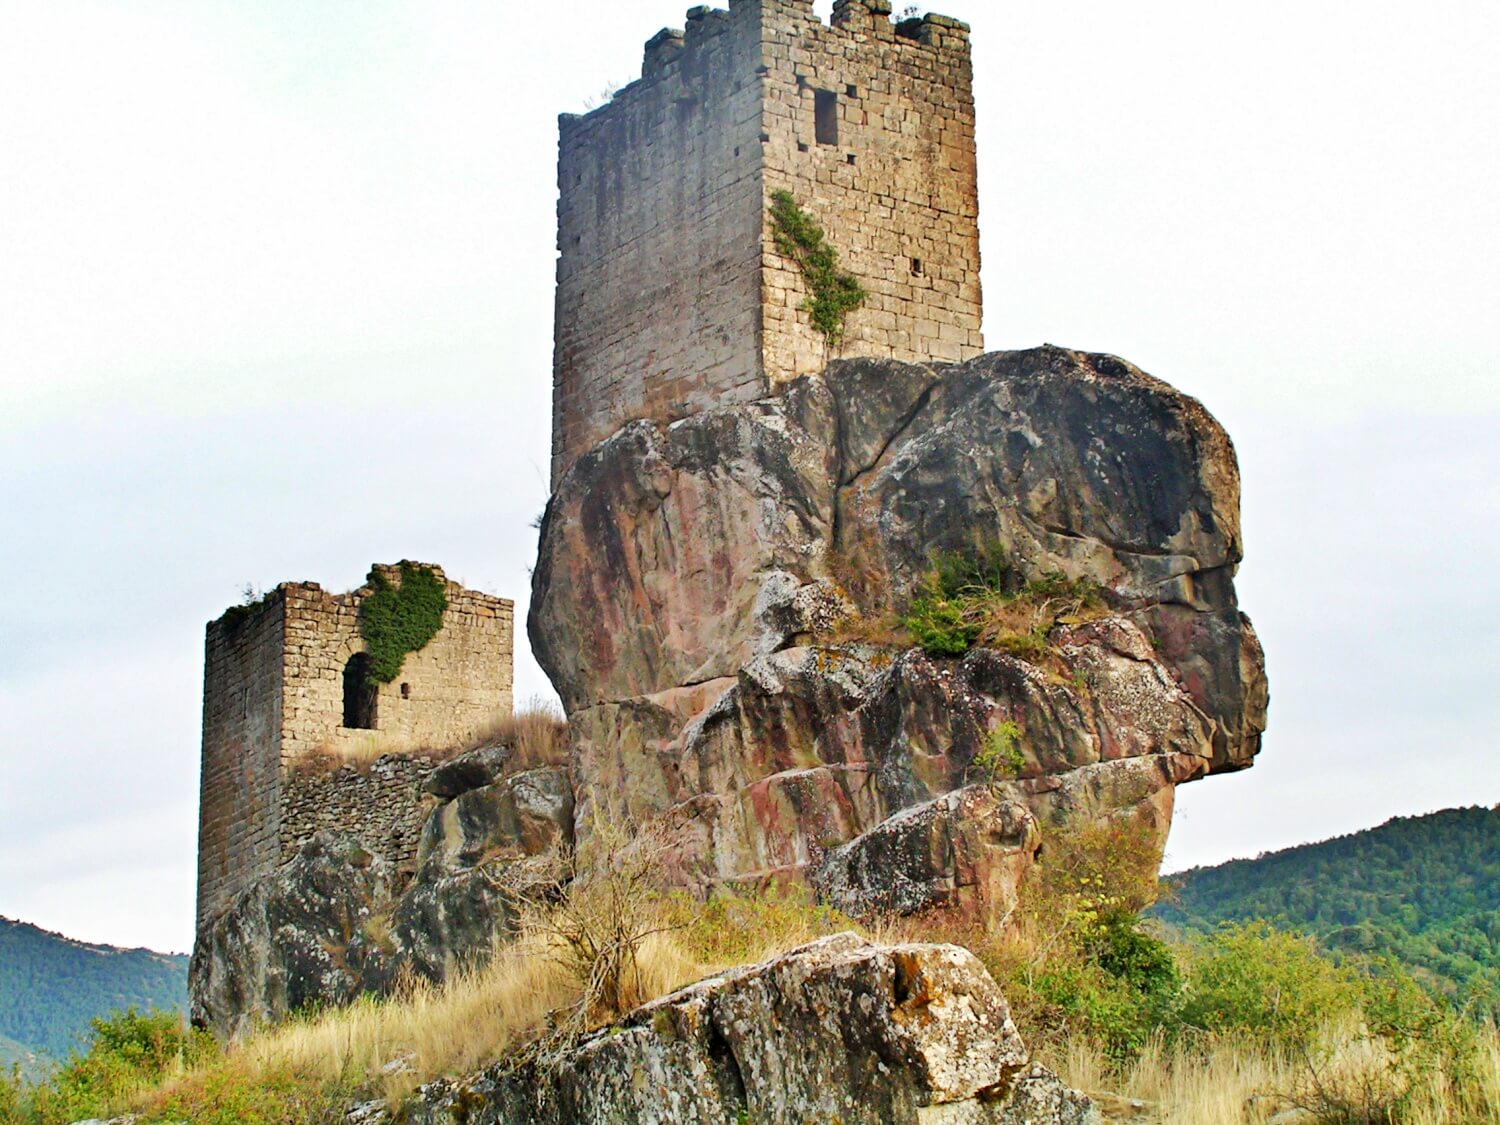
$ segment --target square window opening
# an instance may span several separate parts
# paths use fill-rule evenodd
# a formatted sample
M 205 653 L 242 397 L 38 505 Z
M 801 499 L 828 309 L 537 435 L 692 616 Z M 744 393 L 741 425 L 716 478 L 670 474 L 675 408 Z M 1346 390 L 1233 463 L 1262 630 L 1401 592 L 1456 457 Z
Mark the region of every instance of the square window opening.
M 923 276 L 924 272 L 923 261 L 919 258 L 913 256 L 910 260 L 910 271 L 913 276 Z

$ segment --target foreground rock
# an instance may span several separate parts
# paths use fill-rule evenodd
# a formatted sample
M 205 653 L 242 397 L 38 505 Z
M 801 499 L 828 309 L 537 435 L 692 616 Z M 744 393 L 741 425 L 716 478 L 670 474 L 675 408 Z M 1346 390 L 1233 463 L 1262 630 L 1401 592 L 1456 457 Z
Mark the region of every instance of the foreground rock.
M 547 1125 L 755 1121 L 764 1125 L 801 1125 L 808 1122 L 884 1125 L 934 1122 L 1051 1125 L 1082 1125 L 1099 1120 L 1087 1100 L 1029 1061 L 1003 997 L 983 966 L 967 950 L 945 945 L 877 946 L 846 933 L 813 943 L 766 963 L 696 984 L 643 1007 L 572 1048 L 555 1064 L 498 1065 L 469 1079 L 438 1081 L 422 1088 L 404 1118 L 415 1125 Z
M 1236 604 L 1232 578 L 1241 555 L 1237 467 L 1229 437 L 1197 402 L 1115 358 L 1044 347 L 938 368 L 870 360 L 844 361 L 757 404 L 715 409 L 668 426 L 636 421 L 577 461 L 562 480 L 545 516 L 528 626 L 533 647 L 565 701 L 573 734 L 577 834 L 601 811 L 665 823 L 677 834 L 673 876 L 686 887 L 790 879 L 838 891 L 850 903 L 957 903 L 997 917 L 1028 866 L 1036 846 L 996 801 L 964 800 L 893 849 L 887 819 L 973 785 L 1001 781 L 1000 797 L 1026 806 L 1042 830 L 1130 813 L 1165 840 L 1177 783 L 1252 764 L 1265 722 L 1266 688 L 1260 644 Z M 937 659 L 859 629 L 905 607 L 935 551 L 969 553 L 994 543 L 1004 547 L 1019 585 L 1056 573 L 1103 589 L 1108 613 L 1051 628 L 1042 654 L 976 650 L 959 659 Z M 986 768 L 981 751 L 1000 729 L 1017 731 L 1014 769 Z M 880 887 L 859 874 L 876 853 L 897 860 L 894 881 Z

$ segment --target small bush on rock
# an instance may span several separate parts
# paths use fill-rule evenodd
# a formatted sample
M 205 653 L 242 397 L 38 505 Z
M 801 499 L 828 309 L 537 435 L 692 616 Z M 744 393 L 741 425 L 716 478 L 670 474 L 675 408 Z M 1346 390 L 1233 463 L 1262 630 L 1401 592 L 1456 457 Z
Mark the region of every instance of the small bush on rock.
M 1087 579 L 1070 579 L 1059 572 L 1049 572 L 1024 583 L 1009 562 L 1003 545 L 988 542 L 969 553 L 941 552 L 934 554 L 931 567 L 919 580 L 910 607 L 900 621 L 915 642 L 931 656 L 958 657 L 975 647 L 994 648 L 1035 664 L 1042 661 L 1049 652 L 1048 635 L 1058 624 L 1097 615 L 1104 607 L 1102 588 Z
M 1021 729 L 1016 722 L 1008 720 L 999 723 L 987 734 L 972 763 L 984 776 L 986 780 L 995 781 L 1019 776 L 1025 766 L 1026 760 L 1020 745 Z

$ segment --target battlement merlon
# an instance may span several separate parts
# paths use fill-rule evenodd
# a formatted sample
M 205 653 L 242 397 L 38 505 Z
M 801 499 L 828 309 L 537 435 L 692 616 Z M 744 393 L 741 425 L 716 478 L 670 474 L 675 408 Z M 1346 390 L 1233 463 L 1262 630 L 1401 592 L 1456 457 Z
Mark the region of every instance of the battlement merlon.
M 662 76 L 684 53 L 730 29 L 731 21 L 786 15 L 823 26 L 813 10 L 812 0 L 746 0 L 732 2 L 728 10 L 699 5 L 687 10 L 684 29 L 663 28 L 644 43 L 641 83 Z M 836 0 L 828 29 L 888 42 L 897 41 L 938 51 L 968 53 L 970 26 L 959 20 L 934 13 L 895 22 L 891 19 L 892 6 L 889 0 Z M 633 83 L 616 92 L 615 97 L 628 96 Z M 565 120 L 589 115 L 563 114 Z M 607 109 L 608 103 L 590 112 Z

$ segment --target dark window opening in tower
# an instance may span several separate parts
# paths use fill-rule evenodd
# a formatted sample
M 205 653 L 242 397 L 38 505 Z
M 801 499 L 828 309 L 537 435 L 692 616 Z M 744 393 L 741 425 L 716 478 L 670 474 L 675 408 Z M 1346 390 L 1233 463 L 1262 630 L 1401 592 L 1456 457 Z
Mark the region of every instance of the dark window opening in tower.
M 819 89 L 814 91 L 815 127 L 815 139 L 819 145 L 838 145 L 838 99 L 836 93 Z
M 371 658 L 365 653 L 356 653 L 347 661 L 343 674 L 343 727 L 350 729 L 375 729 L 377 686 L 370 677 Z

